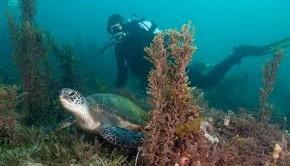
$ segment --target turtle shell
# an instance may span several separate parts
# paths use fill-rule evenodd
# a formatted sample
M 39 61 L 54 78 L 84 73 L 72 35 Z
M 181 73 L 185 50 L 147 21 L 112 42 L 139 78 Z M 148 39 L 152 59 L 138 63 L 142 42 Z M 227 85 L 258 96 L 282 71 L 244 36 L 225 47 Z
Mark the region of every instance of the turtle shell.
M 110 114 L 119 116 L 124 119 L 132 123 L 140 125 L 144 125 L 147 118 L 147 113 L 143 109 L 133 102 L 125 97 L 116 94 L 108 93 L 99 93 L 88 96 L 87 99 L 89 105 L 89 109 L 94 112 L 100 108 Z

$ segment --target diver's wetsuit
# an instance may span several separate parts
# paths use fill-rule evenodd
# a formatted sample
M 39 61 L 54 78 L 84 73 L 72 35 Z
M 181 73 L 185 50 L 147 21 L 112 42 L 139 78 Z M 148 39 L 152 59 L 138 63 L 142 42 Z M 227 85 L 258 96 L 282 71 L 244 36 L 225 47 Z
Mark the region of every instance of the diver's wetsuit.
M 124 28 L 127 33 L 125 37 L 119 42 L 115 44 L 115 54 L 117 62 L 117 68 L 118 70 L 116 87 L 121 87 L 125 85 L 128 75 L 129 68 L 132 73 L 141 78 L 143 83 L 147 83 L 147 75 L 151 67 L 151 65 L 149 61 L 145 59 L 145 55 L 144 48 L 147 46 L 149 46 L 154 37 L 154 34 L 152 30 L 147 31 L 139 26 L 137 21 L 134 21 L 127 23 Z
M 126 24 L 125 29 L 127 33 L 126 37 L 120 42 L 115 44 L 115 55 L 117 60 L 118 70 L 117 83 L 117 87 L 121 87 L 125 85 L 128 75 L 129 68 L 131 72 L 141 78 L 145 88 L 147 81 L 147 76 L 152 66 L 149 61 L 145 59 L 145 55 L 144 48 L 150 45 L 154 37 L 153 30 L 147 31 L 139 27 L 137 21 L 133 21 Z M 225 75 L 230 69 L 233 65 L 240 63 L 243 58 L 249 56 L 259 56 L 275 52 L 279 48 L 286 48 L 290 46 L 290 37 L 271 44 L 263 46 L 259 46 L 241 45 L 233 50 L 232 54 L 216 65 L 207 73 L 202 70 L 195 70 L 194 67 L 189 70 L 189 78 L 192 85 L 202 89 L 206 89 L 211 87 L 218 83 Z

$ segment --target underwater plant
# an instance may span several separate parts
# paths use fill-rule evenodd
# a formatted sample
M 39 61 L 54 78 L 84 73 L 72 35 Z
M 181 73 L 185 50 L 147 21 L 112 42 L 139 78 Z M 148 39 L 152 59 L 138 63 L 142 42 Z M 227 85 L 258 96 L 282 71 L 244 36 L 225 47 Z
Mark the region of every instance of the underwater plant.
M 284 54 L 285 53 L 281 50 L 278 50 L 274 55 L 273 59 L 265 64 L 263 74 L 263 84 L 261 88 L 260 89 L 259 108 L 259 114 L 260 112 L 259 119 L 260 121 L 264 123 L 269 123 L 271 119 L 272 109 L 272 107 L 269 102 L 269 97 L 271 94 L 274 88 L 274 86 L 277 75 L 278 70 L 281 63 L 282 58 Z
M 71 45 L 65 44 L 62 46 L 58 46 L 55 44 L 53 44 L 53 49 L 52 49 L 55 56 L 58 59 L 59 65 L 61 72 L 61 85 L 64 89 L 64 87 L 74 88 L 78 88 L 80 87 L 80 83 L 77 74 L 78 76 L 77 67 L 77 63 L 74 50 Z
M 14 85 L 9 86 L 1 85 L 0 86 L 0 144 L 8 143 L 12 141 L 13 141 L 15 133 L 15 127 L 16 119 L 15 117 L 16 101 L 18 93 L 18 87 Z
M 217 110 L 208 106 L 206 102 L 202 102 L 202 92 L 196 90 L 188 87 L 188 80 L 186 74 L 186 67 L 190 60 L 195 48 L 192 42 L 192 37 L 189 29 L 189 25 L 184 25 L 180 33 L 172 30 L 158 34 L 153 41 L 150 47 L 146 49 L 149 60 L 153 63 L 153 68 L 149 75 L 149 87 L 148 91 L 152 107 L 148 124 L 144 129 L 145 138 L 143 144 L 139 149 L 141 153 L 139 165 L 174 165 L 178 166 L 197 165 L 267 165 L 277 163 L 286 165 L 290 163 L 290 153 L 288 153 L 287 144 L 289 138 L 274 125 L 269 125 L 259 122 L 251 115 L 242 110 L 238 115 L 230 111 L 227 115 L 222 111 Z M 275 151 L 274 145 L 282 148 Z M 277 146 L 273 142 L 279 142 Z
M 35 6 L 35 0 L 21 0 L 21 17 L 19 25 L 15 20 L 15 19 L 8 15 L 8 22 L 12 44 L 13 52 L 13 57 L 19 70 L 21 77 L 23 85 L 23 91 L 27 93 L 27 95 L 25 95 L 24 108 L 27 114 L 26 119 L 26 123 L 30 125 L 35 124 L 40 124 L 46 121 L 48 119 L 44 117 L 47 116 L 52 105 L 51 91 L 48 91 L 52 85 L 51 72 L 48 62 L 48 52 L 49 46 L 44 32 L 36 26 L 34 19 L 36 11 Z
M 20 0 L 22 13 L 22 18 L 24 22 L 29 21 L 27 22 L 32 22 L 34 21 L 35 13 L 36 15 L 36 10 L 35 6 L 36 4 L 36 0 Z
M 76 135 L 72 135 L 70 131 L 64 131 L 52 132 L 48 133 L 38 128 L 32 127 L 26 128 L 28 127 L 19 126 L 16 130 L 15 140 L 13 144 L 9 146 L 0 146 L 0 165 L 10 166 L 21 165 L 88 165 L 97 166 L 101 165 L 110 166 L 128 165 L 133 165 L 132 161 L 128 159 L 124 152 L 115 150 L 109 153 L 107 148 L 103 147 L 100 149 L 92 143 L 87 140 L 87 138 L 80 134 Z
M 150 47 L 145 49 L 148 55 L 148 58 L 153 65 L 153 69 L 149 74 L 148 82 L 149 87 L 148 94 L 150 95 L 153 108 L 151 112 L 149 124 L 145 128 L 145 139 L 141 148 L 142 154 L 142 159 L 145 165 L 174 165 L 177 161 L 176 157 L 185 152 L 188 148 L 181 142 L 186 142 L 188 132 L 198 134 L 200 129 L 201 121 L 198 110 L 193 103 L 191 90 L 186 72 L 186 68 L 191 59 L 192 55 L 196 49 L 192 40 L 192 36 L 189 25 L 183 25 L 181 32 L 170 30 L 166 32 L 158 34 L 154 39 Z M 181 146 L 177 145 L 181 143 Z

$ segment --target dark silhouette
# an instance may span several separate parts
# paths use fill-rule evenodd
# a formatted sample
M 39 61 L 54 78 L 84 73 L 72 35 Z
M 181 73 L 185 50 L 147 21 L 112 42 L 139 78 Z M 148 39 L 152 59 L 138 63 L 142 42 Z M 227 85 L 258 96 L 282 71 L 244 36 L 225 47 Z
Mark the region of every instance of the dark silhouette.
M 222 61 L 214 66 L 210 71 L 205 74 L 203 71 L 206 70 L 206 67 L 202 68 L 200 67 L 196 67 L 190 68 L 189 73 L 190 80 L 192 84 L 200 88 L 204 88 L 204 89 L 212 87 L 220 81 L 230 69 L 232 67 L 236 64 L 239 64 L 243 58 L 250 56 L 260 56 L 265 55 L 276 52 L 280 48 L 286 48 L 290 46 L 290 37 L 289 37 L 282 40 L 263 46 L 239 45 L 241 46 L 239 46 L 234 48 L 231 55 L 226 58 Z

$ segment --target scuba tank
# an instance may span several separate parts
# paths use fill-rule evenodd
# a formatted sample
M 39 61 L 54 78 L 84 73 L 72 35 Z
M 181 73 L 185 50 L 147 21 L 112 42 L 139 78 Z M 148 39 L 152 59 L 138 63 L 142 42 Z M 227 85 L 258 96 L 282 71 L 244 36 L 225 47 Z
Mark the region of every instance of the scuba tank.
M 148 32 L 150 32 L 154 34 L 156 34 L 162 31 L 156 26 L 158 25 L 151 21 L 150 21 L 144 17 L 139 17 L 135 14 L 133 14 L 131 18 L 128 19 L 129 24 L 131 22 L 135 22 L 138 26 L 140 28 Z

